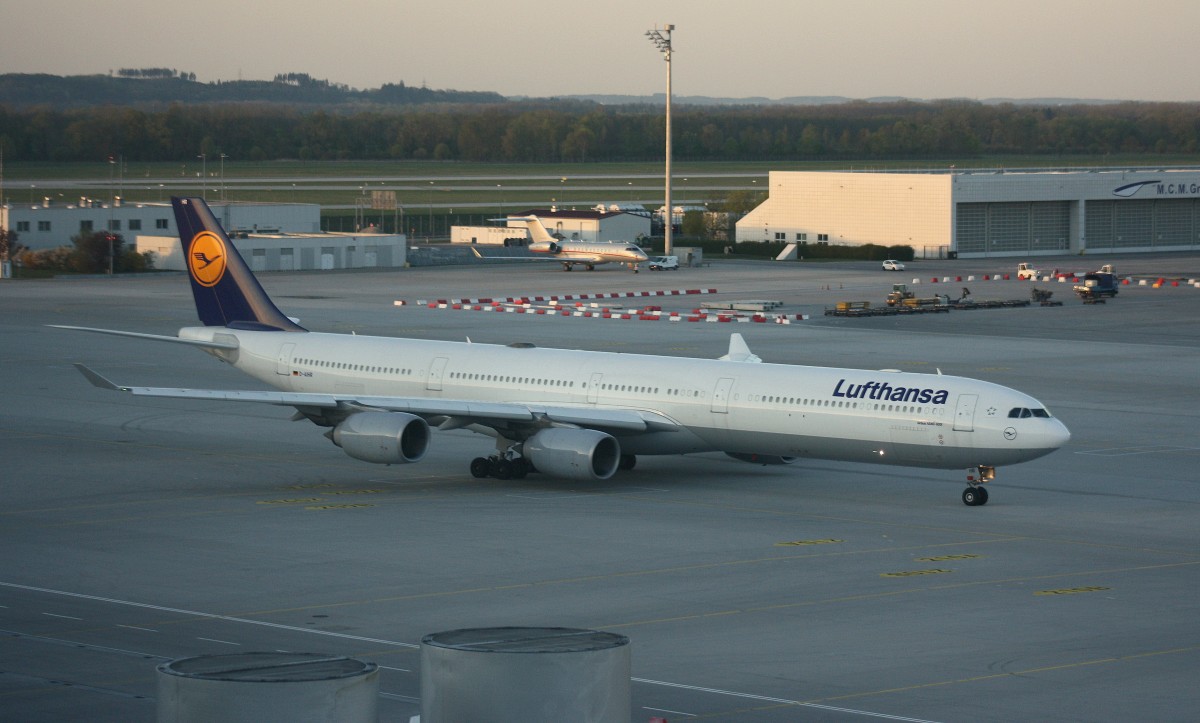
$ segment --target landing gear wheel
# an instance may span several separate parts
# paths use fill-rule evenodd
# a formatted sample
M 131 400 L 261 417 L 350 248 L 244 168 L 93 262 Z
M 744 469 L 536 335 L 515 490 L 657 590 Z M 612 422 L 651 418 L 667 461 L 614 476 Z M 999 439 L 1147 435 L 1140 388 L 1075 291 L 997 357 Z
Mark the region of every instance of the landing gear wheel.
M 506 459 L 501 458 L 494 461 L 491 466 L 491 473 L 495 478 L 503 480 L 511 479 L 514 475 L 514 467 L 513 463 Z
M 964 490 L 962 494 L 962 500 L 965 505 L 970 506 L 978 506 L 986 504 L 988 500 L 988 493 L 986 489 L 982 487 L 972 486 Z
M 619 469 L 626 471 L 631 470 L 635 467 L 637 459 L 635 455 L 628 454 L 624 454 L 620 456 L 619 465 Z
M 472 460 L 470 464 L 470 472 L 474 478 L 484 478 L 489 475 L 490 463 L 488 459 L 483 457 L 477 457 Z

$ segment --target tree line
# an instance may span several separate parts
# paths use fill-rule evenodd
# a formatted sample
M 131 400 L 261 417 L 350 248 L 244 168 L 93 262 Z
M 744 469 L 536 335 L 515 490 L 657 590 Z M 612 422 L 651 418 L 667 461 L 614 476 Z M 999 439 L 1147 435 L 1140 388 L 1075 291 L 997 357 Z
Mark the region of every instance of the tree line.
M 93 161 L 119 155 L 130 161 L 173 161 L 223 153 L 236 160 L 367 160 L 420 159 L 489 162 L 570 162 L 650 160 L 661 157 L 665 137 L 662 108 L 651 105 L 602 106 L 578 100 L 425 105 L 406 109 L 326 110 L 276 104 L 173 104 L 157 111 L 121 105 L 74 108 L 0 106 L 0 146 L 9 161 Z M 703 161 L 964 158 L 995 155 L 1195 154 L 1200 151 L 1200 103 L 1128 103 L 1042 107 L 1011 104 L 991 105 L 967 101 L 933 102 L 857 102 L 818 106 L 677 107 L 673 114 L 674 155 L 677 159 Z
M 47 74 L 0 74 L 0 105 L 15 108 L 87 109 L 104 106 L 130 107 L 145 110 L 161 110 L 171 103 L 196 104 L 274 104 L 300 107 L 338 109 L 348 112 L 367 106 L 390 107 L 430 104 L 485 103 L 503 102 L 504 98 L 495 92 L 443 90 L 408 86 L 402 82 L 385 84 L 379 88 L 358 90 L 345 85 L 316 79 L 303 73 L 278 74 L 273 81 L 245 80 L 198 82 L 195 74 L 163 68 L 120 69 L 116 75 L 58 76 Z

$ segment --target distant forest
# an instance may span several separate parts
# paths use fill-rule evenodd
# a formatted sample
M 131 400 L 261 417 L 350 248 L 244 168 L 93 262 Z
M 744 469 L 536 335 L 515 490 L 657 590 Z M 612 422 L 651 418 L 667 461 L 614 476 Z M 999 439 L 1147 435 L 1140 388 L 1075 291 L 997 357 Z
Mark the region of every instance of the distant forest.
M 299 74 L 279 75 L 275 80 L 203 84 L 171 69 L 121 70 L 118 75 L 73 77 L 0 75 L 0 146 L 9 161 L 92 161 L 118 155 L 129 161 L 173 161 L 223 153 L 236 160 L 369 160 L 414 159 L 511 162 L 635 161 L 661 158 L 664 135 L 662 105 L 638 104 L 611 106 L 576 100 L 507 100 L 497 94 L 438 91 L 395 84 L 364 92 Z M 999 155 L 1197 154 L 1200 150 L 1200 103 L 1134 103 L 1051 105 L 986 104 L 969 101 L 853 102 L 826 105 L 676 106 L 673 115 L 674 152 L 677 159 L 701 161 L 965 158 Z

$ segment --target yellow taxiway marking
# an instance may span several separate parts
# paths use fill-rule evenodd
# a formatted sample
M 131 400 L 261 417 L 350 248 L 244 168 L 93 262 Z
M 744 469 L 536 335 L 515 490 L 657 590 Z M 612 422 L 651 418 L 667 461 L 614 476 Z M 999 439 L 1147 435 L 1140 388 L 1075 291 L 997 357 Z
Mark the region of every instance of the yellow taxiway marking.
M 832 544 L 844 542 L 844 540 L 831 538 L 829 539 L 822 539 L 804 540 L 784 542 L 774 543 L 778 546 L 804 546 L 813 545 Z

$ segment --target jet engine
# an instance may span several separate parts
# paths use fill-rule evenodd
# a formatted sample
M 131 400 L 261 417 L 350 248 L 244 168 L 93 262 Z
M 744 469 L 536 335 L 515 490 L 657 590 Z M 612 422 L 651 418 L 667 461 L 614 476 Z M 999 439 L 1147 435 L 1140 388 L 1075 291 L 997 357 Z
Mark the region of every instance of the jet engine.
M 536 242 L 530 244 L 527 248 L 531 251 L 536 252 L 557 254 L 561 251 L 561 247 L 556 242 Z
M 585 480 L 606 480 L 613 476 L 618 467 L 621 456 L 619 443 L 612 436 L 595 430 L 577 429 L 545 429 L 535 434 L 523 443 L 522 454 L 542 473 L 563 478 Z
M 793 457 L 774 455 L 768 455 L 745 453 L 738 453 L 726 452 L 727 455 L 740 461 L 767 466 L 770 465 L 781 465 L 790 464 L 796 461 L 797 457 Z
M 421 418 L 410 414 L 393 412 L 360 412 L 347 417 L 327 435 L 351 457 L 368 462 L 384 464 L 410 463 L 420 460 L 427 450 L 431 432 L 428 424 Z

